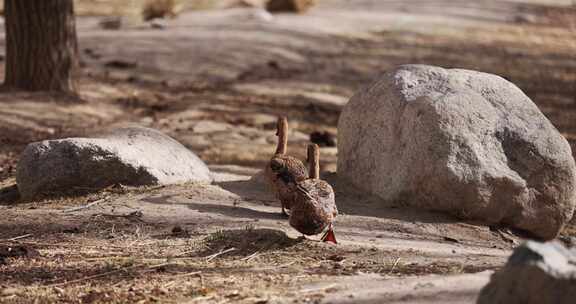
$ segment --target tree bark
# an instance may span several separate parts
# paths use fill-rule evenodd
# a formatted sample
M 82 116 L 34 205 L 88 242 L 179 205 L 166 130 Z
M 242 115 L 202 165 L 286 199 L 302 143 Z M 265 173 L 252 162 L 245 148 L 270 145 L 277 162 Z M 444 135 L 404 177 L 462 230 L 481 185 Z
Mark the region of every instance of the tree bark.
M 73 0 L 4 0 L 6 38 L 5 87 L 31 91 L 52 91 L 68 93 L 75 93 L 76 88 L 74 75 L 78 65 L 78 55 Z

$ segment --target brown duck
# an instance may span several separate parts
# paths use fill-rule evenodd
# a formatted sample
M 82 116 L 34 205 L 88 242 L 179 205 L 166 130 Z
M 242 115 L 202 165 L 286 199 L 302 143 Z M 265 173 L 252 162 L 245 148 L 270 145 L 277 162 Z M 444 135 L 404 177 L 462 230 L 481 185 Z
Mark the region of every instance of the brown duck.
M 282 214 L 287 216 L 286 209 L 291 209 L 291 203 L 294 199 L 295 192 L 289 188 L 288 183 L 290 181 L 300 182 L 308 178 L 308 174 L 306 166 L 298 159 L 292 156 L 286 155 L 288 140 L 288 122 L 286 117 L 278 117 L 277 130 L 278 142 L 276 151 L 274 155 L 271 159 L 265 170 L 267 178 L 273 190 L 276 194 L 282 205 Z
M 327 229 L 326 233 L 322 236 L 321 241 L 337 243 L 332 226 L 333 221 L 338 214 L 333 188 L 326 182 L 319 178 L 319 146 L 311 143 L 308 147 L 308 157 L 310 177 L 303 181 L 290 182 L 290 188 L 294 190 L 295 194 L 294 201 L 290 202 L 291 210 L 289 220 L 290 225 L 300 232 L 305 235 L 316 235 Z

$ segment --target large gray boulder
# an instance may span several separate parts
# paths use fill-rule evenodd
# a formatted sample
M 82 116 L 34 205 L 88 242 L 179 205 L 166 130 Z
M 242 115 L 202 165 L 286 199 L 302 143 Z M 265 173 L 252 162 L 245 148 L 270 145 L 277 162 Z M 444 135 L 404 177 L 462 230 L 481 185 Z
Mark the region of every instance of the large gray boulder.
M 542 239 L 552 239 L 572 216 L 575 208 L 575 163 L 568 143 L 537 107 L 518 87 L 496 75 L 460 69 L 450 69 L 421 65 L 406 65 L 384 74 L 381 78 L 353 96 L 341 114 L 338 126 L 338 175 L 346 181 L 366 192 L 377 195 L 386 200 L 432 210 L 446 211 L 466 219 L 480 220 L 488 224 L 504 224 L 527 231 Z
M 482 290 L 477 302 L 479 304 L 576 304 L 576 250 L 567 249 L 557 242 L 541 243 L 530 241 L 516 248 L 516 249 L 504 267 L 492 275 L 491 280 Z
M 30 199 L 40 194 L 60 194 L 85 189 L 97 189 L 118 183 L 133 186 L 183 183 L 188 182 L 211 182 L 210 172 L 204 162 L 178 142 L 156 130 L 138 127 L 131 127 L 117 129 L 103 135 L 91 138 L 70 138 L 37 142 L 29 144 L 21 155 L 17 168 L 16 176 L 18 188 L 23 199 Z

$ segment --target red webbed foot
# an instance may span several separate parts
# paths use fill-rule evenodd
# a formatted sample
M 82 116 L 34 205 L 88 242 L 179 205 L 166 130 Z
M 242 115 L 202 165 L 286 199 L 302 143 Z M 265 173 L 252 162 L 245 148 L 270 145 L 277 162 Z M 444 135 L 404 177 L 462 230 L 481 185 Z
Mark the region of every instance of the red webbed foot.
M 335 244 L 338 244 L 333 230 L 331 227 L 324 235 L 321 239 L 324 242 L 331 242 Z

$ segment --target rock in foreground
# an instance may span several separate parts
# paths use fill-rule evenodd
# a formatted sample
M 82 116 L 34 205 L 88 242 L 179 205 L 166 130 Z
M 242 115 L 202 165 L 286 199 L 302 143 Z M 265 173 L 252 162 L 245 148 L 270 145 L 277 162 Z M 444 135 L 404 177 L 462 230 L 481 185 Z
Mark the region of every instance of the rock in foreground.
M 575 208 L 575 164 L 569 144 L 529 98 L 515 85 L 496 75 L 460 69 L 449 70 L 437 67 L 418 65 L 406 65 L 387 73 L 377 81 L 353 96 L 341 115 L 338 127 L 338 175 L 366 192 L 377 195 L 388 201 L 401 202 L 415 207 L 449 212 L 462 218 L 480 220 L 488 224 L 506 225 L 527 231 L 542 239 L 552 239 L 572 216 Z
M 569 304 L 576 303 L 576 251 L 567 249 L 557 242 L 547 243 L 528 242 L 517 248 L 509 259 L 505 267 L 492 275 L 490 283 L 483 288 L 477 302 L 479 304 Z
M 40 194 L 59 194 L 85 189 L 97 189 L 118 183 L 133 186 L 167 184 L 190 182 L 211 182 L 209 169 L 195 154 L 173 139 L 158 131 L 149 128 L 131 127 L 118 129 L 107 134 L 93 138 L 71 138 L 30 143 L 25 149 L 19 161 L 16 174 L 17 184 L 22 198 L 30 199 Z

